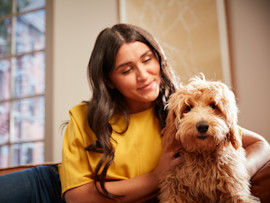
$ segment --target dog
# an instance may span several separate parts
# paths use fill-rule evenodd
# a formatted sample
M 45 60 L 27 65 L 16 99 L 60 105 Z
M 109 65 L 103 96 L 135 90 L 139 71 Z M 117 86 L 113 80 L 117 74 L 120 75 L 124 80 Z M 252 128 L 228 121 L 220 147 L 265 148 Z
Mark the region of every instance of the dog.
M 214 203 L 219 202 L 234 203 L 239 202 L 251 203 L 260 202 L 259 199 L 252 195 L 250 191 L 250 187 L 249 176 L 245 164 L 246 160 L 245 155 L 245 151 L 242 145 L 241 129 L 238 125 L 238 109 L 236 103 L 235 96 L 228 86 L 221 82 L 217 81 L 207 81 L 202 73 L 201 77 L 197 76 L 191 79 L 187 85 L 181 87 L 174 93 L 170 97 L 166 108 L 168 108 L 168 115 L 166 121 L 166 125 L 163 131 L 162 143 L 165 150 L 176 149 L 184 159 L 184 163 L 176 167 L 166 175 L 160 179 L 160 193 L 159 198 L 161 203 Z

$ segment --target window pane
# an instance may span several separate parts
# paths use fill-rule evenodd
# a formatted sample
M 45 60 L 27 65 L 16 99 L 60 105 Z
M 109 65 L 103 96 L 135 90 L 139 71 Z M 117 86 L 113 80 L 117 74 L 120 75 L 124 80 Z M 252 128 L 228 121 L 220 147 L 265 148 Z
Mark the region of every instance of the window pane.
M 20 165 L 20 156 L 21 152 L 20 145 L 16 144 L 17 145 L 12 145 L 11 150 L 12 148 L 12 156 L 13 154 L 12 159 L 12 165 L 15 166 Z
M 26 141 L 39 140 L 44 138 L 44 118 L 45 120 L 44 111 L 44 97 L 34 97 L 32 98 L 24 99 L 22 100 L 14 101 L 12 115 L 11 113 L 14 123 L 14 135 L 11 135 L 11 142 Z
M 0 60 L 0 101 L 5 99 L 9 99 L 10 97 L 10 61 L 8 60 Z
M 16 53 L 30 52 L 31 51 L 35 50 L 44 49 L 45 45 L 45 10 L 41 10 L 39 11 L 33 12 L 19 16 L 17 17 L 16 26 Z
M 16 144 L 12 146 L 13 159 L 12 162 L 14 166 L 18 165 L 31 164 L 35 164 L 44 162 L 44 155 L 43 157 L 44 151 L 44 146 L 43 142 L 35 142 L 37 143 L 32 143 Z
M 0 103 L 0 144 L 4 144 L 8 143 L 9 139 L 9 132 L 10 114 L 9 115 L 10 107 L 10 103 L 6 102 L 4 103 Z
M 9 151 L 9 150 L 8 146 L 3 146 L 1 147 L 0 148 L 0 166 L 1 168 L 6 167 L 8 167 Z
M 11 19 L 9 18 L 1 21 L 0 22 L 0 57 L 6 56 L 10 54 L 11 44 Z
M 45 6 L 45 0 L 17 0 L 17 11 L 19 12 L 26 11 L 34 9 L 40 8 Z
M 39 52 L 37 53 L 23 56 L 15 58 L 14 79 L 14 96 L 17 97 L 21 97 L 34 95 L 39 94 L 43 94 L 45 89 L 45 67 L 44 52 Z
M 0 0 L 0 17 L 11 14 L 12 2 L 11 0 Z

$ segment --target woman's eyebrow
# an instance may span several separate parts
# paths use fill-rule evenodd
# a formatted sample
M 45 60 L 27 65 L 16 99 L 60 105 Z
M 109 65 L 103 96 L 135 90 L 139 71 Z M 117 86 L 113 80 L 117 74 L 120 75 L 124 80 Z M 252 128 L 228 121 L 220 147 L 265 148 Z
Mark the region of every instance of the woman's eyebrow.
M 133 62 L 127 62 L 123 63 L 119 65 L 116 67 L 115 66 L 115 70 L 116 70 L 124 66 L 131 64 Z M 153 51 L 149 50 L 151 49 L 147 50 L 139 57 L 142 58 L 148 54 L 148 53 Z
M 124 63 L 123 63 L 119 65 L 116 67 L 115 66 L 115 70 L 118 70 L 120 68 L 128 65 L 132 63 L 130 62 L 126 62 Z
M 142 58 L 150 52 L 152 52 L 150 49 L 148 50 L 142 54 L 140 58 Z

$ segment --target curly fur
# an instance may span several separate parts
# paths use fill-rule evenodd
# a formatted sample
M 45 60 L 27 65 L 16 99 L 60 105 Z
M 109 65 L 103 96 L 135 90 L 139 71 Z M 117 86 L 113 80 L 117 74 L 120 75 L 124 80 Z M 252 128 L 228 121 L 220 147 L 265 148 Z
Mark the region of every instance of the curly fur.
M 244 202 L 248 203 L 259 202 L 259 199 L 251 195 L 250 188 L 249 177 L 245 165 L 246 160 L 245 156 L 245 152 L 242 146 L 241 131 L 237 124 L 237 118 L 238 110 L 233 92 L 223 83 L 214 81 L 206 81 L 203 75 L 200 77 L 194 77 L 188 85 L 182 87 L 170 97 L 167 107 L 169 111 L 163 135 L 162 141 L 165 148 L 170 149 L 175 148 L 179 149 L 179 154 L 185 158 L 184 164 L 178 166 L 160 180 L 160 202 L 165 203 L 205 203 L 227 202 L 233 203 Z

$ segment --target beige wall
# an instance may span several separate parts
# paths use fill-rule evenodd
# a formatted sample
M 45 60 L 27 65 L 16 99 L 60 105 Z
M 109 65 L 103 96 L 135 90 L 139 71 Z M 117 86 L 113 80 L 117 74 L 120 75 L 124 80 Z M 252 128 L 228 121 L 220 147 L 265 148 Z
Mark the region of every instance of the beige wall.
M 216 0 L 206 0 L 202 1 L 192 0 L 187 1 L 181 0 L 172 0 L 168 1 L 164 0 L 122 0 L 120 5 L 121 11 L 121 21 L 134 24 L 142 27 L 149 31 L 157 38 L 164 49 L 166 54 L 175 71 L 181 79 L 181 81 L 187 82 L 190 77 L 202 72 L 210 79 L 220 80 L 224 80 L 222 68 L 221 46 L 219 36 L 219 29 L 217 7 Z
M 232 70 L 234 78 L 233 79 L 235 86 L 236 93 L 238 98 L 240 111 L 239 121 L 242 126 L 259 133 L 265 137 L 270 142 L 270 79 L 270 4 L 270 0 L 228 0 L 228 18 L 231 53 Z
M 65 121 L 69 119 L 68 110 L 73 106 L 84 100 L 89 99 L 90 93 L 86 76 L 86 69 L 88 62 L 96 37 L 102 29 L 117 23 L 117 7 L 116 0 L 50 0 L 48 5 L 52 8 L 51 18 L 52 27 L 50 31 L 52 36 L 49 39 L 48 56 L 51 61 L 47 61 L 48 65 L 47 83 L 51 89 L 47 89 L 46 92 L 50 98 L 45 99 L 48 102 L 45 114 L 50 115 L 46 119 L 47 124 L 46 131 L 46 136 L 49 137 L 52 135 L 53 139 L 46 142 L 46 161 L 61 161 L 61 153 L 63 136 L 60 129 L 61 124 Z
M 61 161 L 61 153 L 63 136 L 60 130 L 60 126 L 65 120 L 69 119 L 68 114 L 69 109 L 80 102 L 89 98 L 89 90 L 86 75 L 86 68 L 94 42 L 99 32 L 104 28 L 117 23 L 117 0 L 48 0 L 48 5 L 52 10 L 46 14 L 51 23 L 48 25 L 47 52 L 47 65 L 48 69 L 47 73 L 46 106 L 46 136 L 53 138 L 46 141 L 46 161 Z M 270 102 L 270 97 L 268 88 L 270 87 L 270 65 L 269 56 L 270 50 L 269 38 L 270 34 L 269 27 L 269 2 L 261 0 L 228 0 L 229 25 L 230 43 L 231 50 L 230 54 L 234 77 L 235 90 L 239 99 L 240 115 L 240 125 L 264 135 L 270 142 L 270 130 L 269 126 L 270 116 L 270 109 L 268 105 Z M 205 56 L 204 49 L 208 49 L 212 49 L 204 44 L 205 48 L 197 51 Z M 222 78 L 222 72 L 217 76 Z M 220 66 L 221 61 L 217 62 Z

